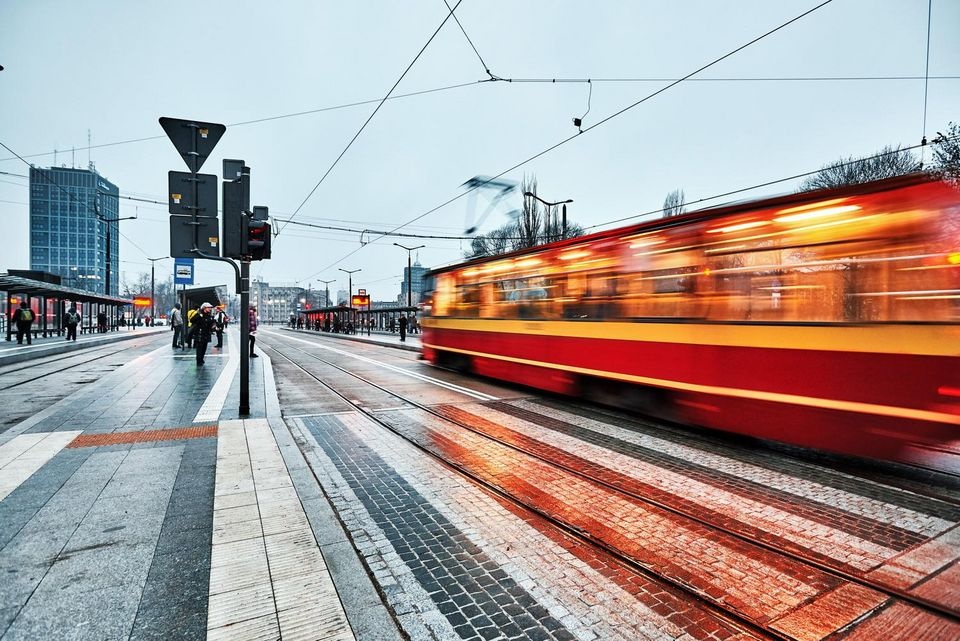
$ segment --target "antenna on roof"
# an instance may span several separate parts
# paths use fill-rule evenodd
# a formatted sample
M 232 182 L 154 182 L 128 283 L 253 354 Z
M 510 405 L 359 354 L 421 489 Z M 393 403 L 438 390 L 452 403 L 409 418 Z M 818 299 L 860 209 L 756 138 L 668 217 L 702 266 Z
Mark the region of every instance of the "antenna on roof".
M 93 167 L 91 159 L 91 130 L 88 128 L 87 136 L 88 140 L 88 148 L 87 146 L 88 154 L 88 168 L 92 170 Z

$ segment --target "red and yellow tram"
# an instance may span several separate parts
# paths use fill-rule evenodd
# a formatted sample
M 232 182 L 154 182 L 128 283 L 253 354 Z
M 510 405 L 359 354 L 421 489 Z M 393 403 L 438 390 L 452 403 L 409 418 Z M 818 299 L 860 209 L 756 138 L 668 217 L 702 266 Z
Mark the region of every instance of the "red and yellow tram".
M 911 176 L 833 190 L 810 192 L 708 209 L 434 270 L 427 275 L 431 286 L 423 324 L 423 355 L 433 363 L 555 392 L 611 402 L 675 420 L 803 446 L 960 472 L 960 195 L 953 186 L 921 176 Z

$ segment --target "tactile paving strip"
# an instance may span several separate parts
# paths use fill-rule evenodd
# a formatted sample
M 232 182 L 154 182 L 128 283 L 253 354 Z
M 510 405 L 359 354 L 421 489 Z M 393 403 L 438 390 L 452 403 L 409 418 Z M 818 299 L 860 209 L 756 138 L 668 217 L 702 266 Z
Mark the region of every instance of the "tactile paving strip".
M 81 435 L 74 439 L 67 447 L 77 448 L 162 441 L 214 437 L 219 433 L 217 425 L 207 426 L 195 427 L 108 433 Z

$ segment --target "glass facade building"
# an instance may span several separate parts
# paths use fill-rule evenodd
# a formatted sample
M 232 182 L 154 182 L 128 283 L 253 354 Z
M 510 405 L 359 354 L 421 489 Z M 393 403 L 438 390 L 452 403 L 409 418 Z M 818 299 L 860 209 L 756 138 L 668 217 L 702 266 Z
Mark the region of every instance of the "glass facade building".
M 95 169 L 53 168 L 46 169 L 30 167 L 30 265 L 32 269 L 59 275 L 64 285 L 97 293 L 117 296 L 119 292 L 119 228 L 116 220 L 119 216 L 119 192 L 116 186 L 97 173 Z

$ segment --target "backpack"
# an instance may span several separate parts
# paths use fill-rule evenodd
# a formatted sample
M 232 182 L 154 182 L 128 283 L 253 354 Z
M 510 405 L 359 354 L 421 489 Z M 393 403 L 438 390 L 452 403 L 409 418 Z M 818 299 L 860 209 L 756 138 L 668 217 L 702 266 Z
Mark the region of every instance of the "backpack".
M 21 309 L 20 316 L 20 320 L 24 322 L 32 322 L 34 319 L 34 315 L 30 309 Z

